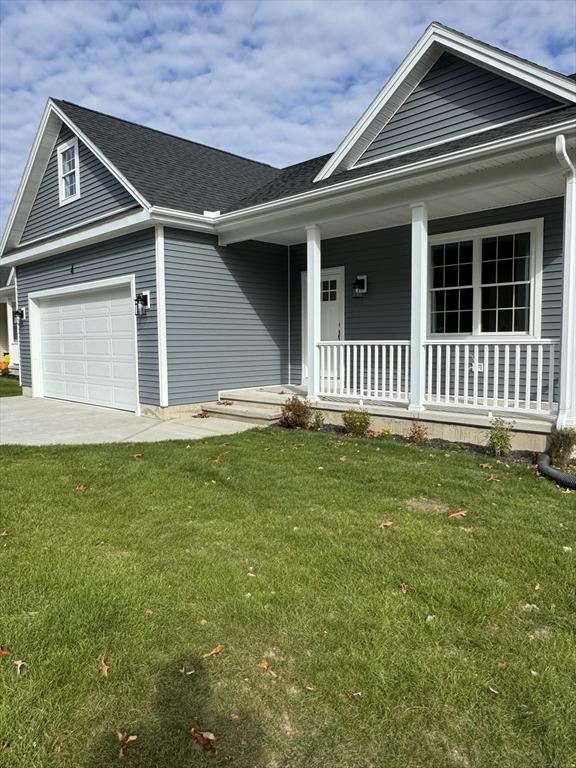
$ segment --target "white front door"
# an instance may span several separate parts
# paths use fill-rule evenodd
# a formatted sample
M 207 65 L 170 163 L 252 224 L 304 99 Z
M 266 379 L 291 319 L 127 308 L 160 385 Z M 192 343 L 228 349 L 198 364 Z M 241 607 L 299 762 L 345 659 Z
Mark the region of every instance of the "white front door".
M 321 341 L 337 341 L 344 340 L 345 280 L 345 267 L 341 267 L 321 269 Z M 302 377 L 304 382 L 308 379 L 307 349 L 307 272 L 302 272 L 301 282 L 302 286 Z
M 39 304 L 39 319 L 42 392 L 43 396 L 133 411 L 137 405 L 136 346 L 134 316 L 134 303 L 131 297 L 130 286 L 125 286 L 80 292 L 42 300 Z

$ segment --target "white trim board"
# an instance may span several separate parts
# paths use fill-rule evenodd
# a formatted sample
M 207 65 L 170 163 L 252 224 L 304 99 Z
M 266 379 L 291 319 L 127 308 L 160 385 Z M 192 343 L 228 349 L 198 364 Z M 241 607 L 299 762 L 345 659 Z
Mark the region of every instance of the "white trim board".
M 344 138 L 336 150 L 314 179 L 318 181 L 326 179 L 337 169 L 352 167 L 373 139 L 434 63 L 442 52 L 448 51 L 549 96 L 568 103 L 576 103 L 576 83 L 568 78 L 494 48 L 434 22 L 427 29 L 364 113 Z
M 60 287 L 40 290 L 28 293 L 28 316 L 27 320 L 29 335 L 31 381 L 32 396 L 42 398 L 44 395 L 42 371 L 41 329 L 40 324 L 40 304 L 42 300 L 97 291 L 120 286 L 129 286 L 131 298 L 134 302 L 136 295 L 136 279 L 134 274 L 120 276 Z M 133 316 L 134 326 L 135 355 L 136 407 L 136 415 L 140 414 L 139 360 L 137 319 L 135 312 Z
M 164 226 L 158 224 L 155 228 L 155 257 L 156 279 L 156 308 L 157 318 L 158 352 L 159 394 L 159 406 L 164 407 L 169 405 L 168 377 L 167 338 L 166 315 L 165 268 Z

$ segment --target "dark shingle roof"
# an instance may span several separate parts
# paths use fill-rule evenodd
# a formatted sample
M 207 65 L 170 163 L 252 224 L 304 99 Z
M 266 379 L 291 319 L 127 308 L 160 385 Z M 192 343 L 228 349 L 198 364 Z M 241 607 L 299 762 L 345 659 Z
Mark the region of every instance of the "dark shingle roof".
M 206 210 L 219 210 L 229 207 L 255 189 L 271 181 L 280 171 L 271 166 L 104 114 L 62 100 L 52 99 L 55 103 L 143 196 L 152 205 L 201 214 Z
M 558 123 L 576 117 L 576 106 L 569 106 L 494 129 L 488 130 L 417 151 L 408 153 L 368 165 L 336 173 L 324 180 L 314 183 L 313 180 L 331 155 L 325 155 L 283 169 L 272 181 L 251 193 L 230 207 L 229 211 L 241 209 L 333 185 L 354 179 L 368 176 L 384 171 L 462 150 Z

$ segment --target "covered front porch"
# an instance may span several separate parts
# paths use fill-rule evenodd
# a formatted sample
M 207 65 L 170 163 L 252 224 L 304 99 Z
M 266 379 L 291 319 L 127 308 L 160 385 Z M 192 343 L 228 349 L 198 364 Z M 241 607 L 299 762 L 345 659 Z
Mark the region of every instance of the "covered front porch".
M 289 367 L 287 380 L 274 390 L 262 388 L 259 396 L 272 398 L 291 391 L 306 395 L 317 407 L 341 410 L 354 403 L 375 414 L 487 425 L 497 415 L 549 432 L 552 425 L 576 426 L 576 398 L 574 376 L 576 356 L 576 252 L 574 179 L 559 165 L 554 140 L 544 143 L 437 172 L 424 174 L 401 185 L 388 184 L 356 198 L 299 214 L 301 225 L 293 211 L 283 227 L 269 220 L 249 234 L 289 246 Z M 221 237 L 222 242 L 235 242 L 240 236 L 231 232 Z

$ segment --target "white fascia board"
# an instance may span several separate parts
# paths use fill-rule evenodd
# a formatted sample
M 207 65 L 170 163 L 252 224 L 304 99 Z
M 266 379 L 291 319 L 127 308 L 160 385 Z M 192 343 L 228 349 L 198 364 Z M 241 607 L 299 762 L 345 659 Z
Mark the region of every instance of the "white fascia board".
M 560 133 L 576 130 L 576 118 L 568 121 L 529 132 L 502 139 L 489 143 L 423 160 L 418 162 L 379 172 L 320 188 L 221 215 L 217 221 L 217 228 L 219 232 L 232 225 L 258 214 L 270 212 L 304 202 L 313 201 L 363 188 L 368 188 L 382 182 L 416 174 L 460 161 L 464 162 L 492 152 L 511 149 L 535 141 L 553 137 Z
M 49 106 L 58 116 L 78 137 L 90 150 L 98 159 L 127 190 L 143 208 L 149 210 L 151 205 L 126 178 L 106 157 L 98 148 L 76 125 L 52 100 L 49 100 Z
M 548 71 L 534 64 L 519 59 L 436 24 L 432 23 L 426 30 L 414 47 L 348 134 L 315 178 L 315 182 L 326 179 L 339 167 L 356 144 L 390 99 L 402 85 L 419 61 L 428 53 L 432 46 L 436 45 L 513 79 L 528 86 L 569 103 L 576 103 L 576 84 L 567 77 Z
M 112 222 L 107 221 L 46 242 L 27 248 L 22 248 L 11 254 L 0 258 L 0 265 L 17 265 L 37 260 L 54 254 L 81 247 L 116 237 L 144 228 L 152 223 L 148 210 L 141 210 L 136 213 L 124 216 Z
M 210 216 L 155 206 L 150 208 L 150 213 L 156 223 L 175 226 L 188 228 L 204 232 L 215 233 L 215 224 L 219 218 L 219 214 L 214 214 Z

